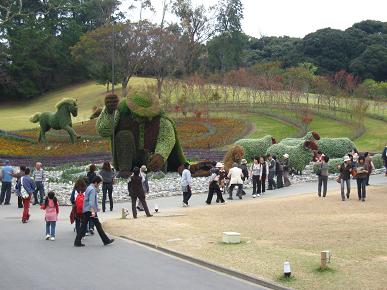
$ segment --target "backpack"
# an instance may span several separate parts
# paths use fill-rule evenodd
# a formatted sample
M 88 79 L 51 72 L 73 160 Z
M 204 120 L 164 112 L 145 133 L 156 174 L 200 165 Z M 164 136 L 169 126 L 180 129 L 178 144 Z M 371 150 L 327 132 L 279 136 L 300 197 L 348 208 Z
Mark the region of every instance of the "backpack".
M 78 193 L 78 194 L 75 201 L 76 209 L 77 216 L 78 215 L 82 215 L 83 211 L 84 199 L 84 194 L 82 193 Z

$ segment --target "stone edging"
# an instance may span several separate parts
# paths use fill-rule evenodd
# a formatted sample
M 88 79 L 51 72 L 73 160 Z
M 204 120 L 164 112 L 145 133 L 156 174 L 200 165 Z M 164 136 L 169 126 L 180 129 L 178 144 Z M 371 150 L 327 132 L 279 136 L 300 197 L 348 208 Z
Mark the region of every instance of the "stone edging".
M 138 240 L 125 236 L 121 236 L 119 237 L 139 244 L 161 252 L 184 260 L 215 271 L 252 283 L 269 289 L 280 290 L 289 290 L 291 289 L 260 278 L 255 277 L 247 274 L 218 265 L 196 258 L 165 248 L 150 243 Z

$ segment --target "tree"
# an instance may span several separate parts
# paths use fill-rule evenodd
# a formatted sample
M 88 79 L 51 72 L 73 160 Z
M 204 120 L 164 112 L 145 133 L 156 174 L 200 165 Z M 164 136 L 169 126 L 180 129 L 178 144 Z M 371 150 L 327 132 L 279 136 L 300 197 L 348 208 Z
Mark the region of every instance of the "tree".
M 145 20 L 137 23 L 128 22 L 115 24 L 114 28 L 115 32 L 115 74 L 117 78 L 121 83 L 122 87 L 122 96 L 126 98 L 127 92 L 127 88 L 130 78 L 140 71 L 149 56 L 151 52 L 149 42 L 155 26 Z M 85 62 L 89 70 L 90 75 L 96 79 L 103 79 L 105 83 L 111 82 L 111 71 L 107 72 L 111 66 L 112 59 L 111 55 L 113 32 L 113 24 L 108 24 L 93 31 L 89 32 L 82 36 L 80 42 L 71 48 L 73 56 L 80 61 Z
M 351 62 L 350 67 L 351 71 L 358 75 L 363 79 L 367 78 L 371 78 L 379 81 L 383 81 L 387 80 L 387 47 L 381 45 L 375 44 L 377 45 L 372 45 L 367 48 L 359 57 L 355 59 Z
M 172 7 L 173 13 L 179 18 L 180 26 L 183 35 L 182 40 L 184 45 L 180 46 L 185 50 L 184 63 L 185 71 L 189 74 L 193 72 L 195 68 L 194 62 L 198 58 L 200 50 L 200 44 L 208 40 L 213 34 L 215 30 L 212 22 L 212 18 L 208 15 L 208 12 L 203 4 L 196 7 L 193 7 L 191 0 L 175 0 Z

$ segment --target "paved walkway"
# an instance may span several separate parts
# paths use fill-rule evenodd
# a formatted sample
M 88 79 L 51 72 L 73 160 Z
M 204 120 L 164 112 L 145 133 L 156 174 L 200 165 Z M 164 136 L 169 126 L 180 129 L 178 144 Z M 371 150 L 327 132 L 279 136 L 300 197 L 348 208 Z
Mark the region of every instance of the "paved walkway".
M 73 248 L 74 233 L 68 221 L 70 207 L 61 207 L 60 220 L 57 226 L 57 241 L 44 241 L 45 231 L 45 225 L 43 219 L 43 212 L 36 206 L 31 209 L 31 220 L 27 225 L 20 222 L 21 210 L 16 208 L 17 201 L 13 197 L 11 206 L 0 206 L 0 226 L 1 230 L 0 245 L 0 289 L 14 290 L 21 289 L 135 289 L 153 290 L 164 289 L 172 290 L 231 289 L 264 289 L 240 280 L 195 265 L 121 239 L 119 239 L 112 245 L 104 247 L 97 234 L 86 238 L 84 248 Z M 312 192 L 316 192 L 316 183 L 305 183 L 278 190 L 270 191 L 261 198 L 281 197 Z M 172 209 L 181 206 L 181 196 L 149 200 L 151 209 L 157 203 L 162 211 Z M 116 204 L 115 211 L 100 214 L 101 220 L 120 216 L 120 207 L 130 208 L 130 203 Z M 192 206 L 204 206 L 205 195 L 193 195 L 190 202 Z M 381 175 L 371 177 L 371 184 L 387 185 L 387 178 Z M 328 189 L 337 189 L 337 198 L 340 199 L 338 185 L 334 180 L 328 183 Z M 352 183 L 353 194 L 356 194 L 355 183 Z M 250 191 L 244 199 L 252 198 Z

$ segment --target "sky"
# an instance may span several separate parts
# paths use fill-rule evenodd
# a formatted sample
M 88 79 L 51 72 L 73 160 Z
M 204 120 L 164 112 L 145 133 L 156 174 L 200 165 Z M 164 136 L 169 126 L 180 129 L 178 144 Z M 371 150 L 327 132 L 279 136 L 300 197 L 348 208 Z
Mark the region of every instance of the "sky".
M 329 27 L 343 30 L 353 25 L 354 23 L 369 19 L 387 22 L 387 0 L 284 0 L 242 0 L 244 7 L 244 18 L 242 22 L 244 33 L 258 38 L 262 36 L 281 36 L 302 37 L 319 29 Z M 156 11 L 155 13 L 146 13 L 145 17 L 159 23 L 161 15 L 162 0 L 153 0 L 152 3 Z M 207 6 L 216 4 L 219 1 L 213 0 L 191 0 L 194 5 L 198 5 L 203 4 Z M 122 0 L 121 10 L 126 11 L 129 4 L 134 0 Z M 139 12 L 133 11 L 128 15 L 132 18 L 138 18 Z M 176 20 L 173 16 L 168 15 L 167 20 Z

